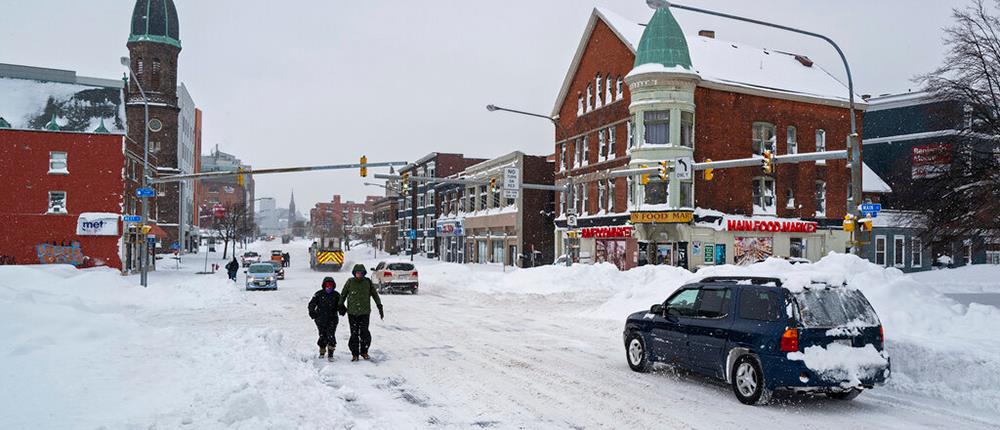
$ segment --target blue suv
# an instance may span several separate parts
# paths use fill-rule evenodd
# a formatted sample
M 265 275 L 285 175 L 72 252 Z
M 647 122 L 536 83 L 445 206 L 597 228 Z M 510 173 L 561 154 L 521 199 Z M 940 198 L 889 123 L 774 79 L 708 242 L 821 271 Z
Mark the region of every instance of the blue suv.
M 707 278 L 681 287 L 662 303 L 628 317 L 623 331 L 627 362 L 633 371 L 647 372 L 655 362 L 669 364 L 723 380 L 730 384 L 737 399 L 747 405 L 766 404 L 775 390 L 826 394 L 833 399 L 852 400 L 864 390 L 885 382 L 890 374 L 889 359 L 885 351 L 882 326 L 874 310 L 861 291 L 818 283 L 794 292 L 783 287 L 778 278 L 728 276 Z

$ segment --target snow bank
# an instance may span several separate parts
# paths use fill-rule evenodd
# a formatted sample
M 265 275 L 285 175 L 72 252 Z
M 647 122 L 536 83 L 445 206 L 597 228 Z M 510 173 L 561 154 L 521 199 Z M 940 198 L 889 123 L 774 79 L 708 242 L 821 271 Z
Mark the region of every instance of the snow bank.
M 145 289 L 135 285 L 136 277 L 123 277 L 113 270 L 101 268 L 80 270 L 67 266 L 0 266 L 0 327 L 4 328 L 0 343 L 0 383 L 0 428 L 263 428 L 323 428 L 335 423 L 351 426 L 353 421 L 345 407 L 344 388 L 329 386 L 317 374 L 317 369 L 280 330 L 242 327 L 233 317 L 237 308 L 253 308 L 252 295 L 244 294 L 221 274 L 200 276 L 160 271 Z M 323 404 L 324 414 L 315 413 L 316 404 Z

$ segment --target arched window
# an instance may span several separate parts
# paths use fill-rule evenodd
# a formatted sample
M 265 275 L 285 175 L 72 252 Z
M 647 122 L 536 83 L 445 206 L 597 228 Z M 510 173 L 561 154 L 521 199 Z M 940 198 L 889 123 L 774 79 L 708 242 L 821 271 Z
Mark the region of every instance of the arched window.
M 161 83 L 161 66 L 159 58 L 154 58 L 152 65 L 152 77 L 151 90 L 159 90 Z
M 605 104 L 610 104 L 615 100 L 613 96 L 613 82 L 612 77 L 609 73 L 606 77 L 605 86 Z
M 623 97 L 623 80 L 621 76 L 617 76 L 616 87 L 616 100 L 621 100 Z
M 595 90 L 596 88 L 595 97 L 595 107 L 600 108 L 602 105 L 602 78 L 600 73 L 597 73 L 595 77 Z
M 136 72 L 138 75 L 142 75 L 144 72 L 144 62 L 143 57 L 138 57 L 137 61 Z
M 578 99 L 577 114 L 578 116 L 583 114 L 584 112 L 584 104 L 583 95 L 582 93 L 578 93 Z
M 593 107 L 593 90 L 592 85 L 588 84 L 586 91 L 586 109 L 588 113 Z

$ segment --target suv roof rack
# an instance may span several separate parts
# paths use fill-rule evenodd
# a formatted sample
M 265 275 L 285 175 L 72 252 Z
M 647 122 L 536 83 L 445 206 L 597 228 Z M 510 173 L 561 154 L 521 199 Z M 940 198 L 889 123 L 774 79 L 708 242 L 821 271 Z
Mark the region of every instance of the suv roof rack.
M 771 283 L 778 287 L 782 287 L 782 283 L 781 279 L 772 277 L 746 276 L 711 276 L 698 281 L 702 283 L 736 283 L 742 281 L 748 281 L 753 285 L 765 285 Z

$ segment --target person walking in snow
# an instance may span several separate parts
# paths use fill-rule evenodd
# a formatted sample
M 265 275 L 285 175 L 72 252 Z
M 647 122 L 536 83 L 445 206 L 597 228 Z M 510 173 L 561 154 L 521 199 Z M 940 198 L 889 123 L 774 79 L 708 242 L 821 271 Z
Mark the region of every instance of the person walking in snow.
M 319 336 L 317 343 L 319 347 L 319 354 L 320 358 L 325 356 L 332 361 L 336 343 L 335 334 L 339 320 L 338 313 L 341 309 L 341 295 L 335 290 L 336 284 L 333 278 L 327 277 L 322 280 L 322 289 L 316 292 L 308 305 L 308 311 L 310 318 L 314 320 L 318 330 Z
M 341 307 L 342 315 L 346 309 L 349 320 L 350 332 L 349 347 L 352 353 L 352 361 L 358 361 L 360 355 L 366 360 L 370 359 L 368 352 L 371 341 L 371 335 L 369 329 L 371 306 L 371 299 L 375 302 L 379 313 L 380 319 L 384 319 L 383 307 L 378 294 L 370 278 L 366 277 L 367 272 L 364 265 L 356 264 L 352 271 L 352 277 L 345 284 L 341 293 L 341 305 L 346 304 L 346 308 Z
M 226 265 L 225 267 L 227 270 L 230 281 L 231 280 L 235 283 L 237 279 L 237 275 L 240 265 L 237 260 L 235 256 L 234 256 L 231 262 Z

